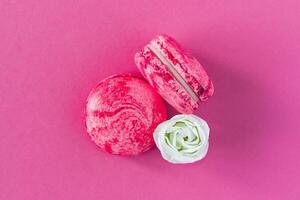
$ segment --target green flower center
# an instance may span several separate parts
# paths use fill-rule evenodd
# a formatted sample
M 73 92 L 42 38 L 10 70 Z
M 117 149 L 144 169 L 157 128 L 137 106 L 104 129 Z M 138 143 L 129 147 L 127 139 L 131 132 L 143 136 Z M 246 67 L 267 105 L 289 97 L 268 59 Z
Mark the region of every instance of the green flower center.
M 172 126 L 168 128 L 166 133 L 165 134 L 165 141 L 167 145 L 176 150 L 185 154 L 190 154 L 194 153 L 198 150 L 201 143 L 201 140 L 198 128 L 195 125 L 192 121 L 188 120 L 182 120 L 177 122 Z

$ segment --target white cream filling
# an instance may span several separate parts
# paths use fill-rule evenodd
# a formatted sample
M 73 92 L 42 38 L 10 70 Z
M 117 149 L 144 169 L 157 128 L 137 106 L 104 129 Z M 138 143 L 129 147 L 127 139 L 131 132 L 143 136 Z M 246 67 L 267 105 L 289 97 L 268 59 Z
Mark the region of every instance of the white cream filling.
M 198 101 L 199 99 L 197 95 L 193 90 L 183 78 L 176 70 L 173 66 L 160 52 L 154 45 L 150 44 L 147 45 L 147 46 L 160 60 L 167 68 L 168 70 L 173 76 L 181 85 L 186 91 L 193 99 L 193 100 Z

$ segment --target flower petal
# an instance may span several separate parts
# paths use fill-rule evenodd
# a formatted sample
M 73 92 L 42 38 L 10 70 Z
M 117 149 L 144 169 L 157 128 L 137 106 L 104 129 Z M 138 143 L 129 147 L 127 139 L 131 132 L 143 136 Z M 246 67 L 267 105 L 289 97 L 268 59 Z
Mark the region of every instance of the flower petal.
M 201 118 L 191 114 L 187 115 L 181 114 L 183 115 L 177 115 L 169 120 L 162 123 L 158 126 L 154 132 L 154 140 L 164 159 L 172 163 L 191 163 L 203 159 L 206 155 L 208 150 L 209 128 L 206 122 Z

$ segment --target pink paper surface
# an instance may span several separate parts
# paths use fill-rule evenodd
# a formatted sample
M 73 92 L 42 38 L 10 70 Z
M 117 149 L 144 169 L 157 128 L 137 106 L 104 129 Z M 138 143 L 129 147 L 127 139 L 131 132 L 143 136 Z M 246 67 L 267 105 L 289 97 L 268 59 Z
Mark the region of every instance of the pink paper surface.
M 32 200 L 133 199 L 220 199 L 279 199 L 299 199 L 300 163 L 300 124 L 298 113 L 300 109 L 300 3 L 296 0 L 275 1 L 267 0 L 236 1 L 232 0 L 175 1 L 141 0 L 121 1 L 81 0 L 0 0 L 0 189 L 0 200 Z M 203 64 L 214 81 L 215 95 L 206 103 L 202 104 L 196 114 L 206 119 L 211 128 L 210 147 L 207 157 L 198 163 L 186 165 L 173 165 L 165 162 L 156 148 L 140 156 L 132 157 L 113 156 L 103 152 L 92 143 L 85 131 L 83 113 L 86 98 L 91 88 L 108 75 L 124 72 L 139 74 L 133 60 L 133 54 L 156 34 L 162 32 L 172 35 Z M 170 110 L 169 117 L 176 113 Z

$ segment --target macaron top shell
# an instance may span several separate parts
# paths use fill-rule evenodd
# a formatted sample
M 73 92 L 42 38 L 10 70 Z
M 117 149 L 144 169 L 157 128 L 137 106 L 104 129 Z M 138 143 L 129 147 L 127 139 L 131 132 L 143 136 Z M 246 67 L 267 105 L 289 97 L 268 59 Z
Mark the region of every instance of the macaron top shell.
M 135 155 L 148 150 L 154 145 L 153 137 L 153 133 L 158 124 L 165 120 L 166 120 L 166 108 L 161 98 L 147 82 L 137 77 L 127 74 L 123 75 L 115 75 L 107 78 L 98 84 L 91 92 L 87 100 L 86 111 L 86 123 L 87 131 L 94 142 L 104 150 L 110 153 L 122 155 Z
M 200 101 L 205 101 L 212 95 L 214 90 L 212 82 L 200 63 L 195 58 L 185 51 L 182 48 L 174 39 L 167 35 L 161 34 L 156 37 L 140 51 L 136 53 L 135 58 L 136 64 L 144 76 L 155 89 L 162 95 L 164 99 L 178 111 L 182 113 L 192 113 L 199 105 Z M 157 80 L 165 78 L 166 74 L 172 76 L 173 78 L 166 79 L 167 83 L 162 84 Z M 184 98 L 180 100 L 183 96 Z

